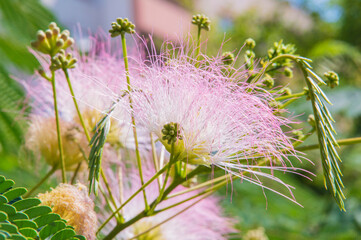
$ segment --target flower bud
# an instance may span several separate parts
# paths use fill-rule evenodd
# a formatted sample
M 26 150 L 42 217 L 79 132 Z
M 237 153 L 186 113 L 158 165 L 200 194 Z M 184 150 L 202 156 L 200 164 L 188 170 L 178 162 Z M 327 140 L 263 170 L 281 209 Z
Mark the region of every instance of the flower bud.
M 57 27 L 57 24 L 54 22 L 52 22 L 50 23 L 48 28 L 51 30 L 52 30 Z
M 250 38 L 249 38 L 245 40 L 245 44 L 248 48 L 253 49 L 256 45 L 256 43 L 254 39 Z
M 274 86 L 274 79 L 268 74 L 266 74 L 264 78 L 263 77 L 262 82 L 266 87 L 271 88 Z
M 316 127 L 316 123 L 315 118 L 313 114 L 310 114 L 308 117 L 307 121 L 314 129 Z
M 235 59 L 234 56 L 234 54 L 230 52 L 226 52 L 224 53 L 223 53 L 222 57 L 222 61 L 225 65 L 229 65 L 233 63 Z
M 327 71 L 329 72 L 325 72 L 324 75 L 327 79 L 327 85 L 331 88 L 333 88 L 339 85 L 339 77 L 337 73 L 333 71 Z
M 291 95 L 292 94 L 292 90 L 290 88 L 286 87 L 284 89 L 283 87 L 280 91 L 281 94 L 287 96 Z

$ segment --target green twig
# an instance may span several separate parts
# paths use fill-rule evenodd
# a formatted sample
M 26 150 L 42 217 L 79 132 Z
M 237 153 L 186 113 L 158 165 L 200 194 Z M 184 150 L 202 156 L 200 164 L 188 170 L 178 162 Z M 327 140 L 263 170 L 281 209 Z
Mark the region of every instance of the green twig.
M 55 72 L 53 71 L 51 71 L 51 80 L 53 92 L 54 107 L 56 123 L 57 136 L 58 140 L 58 144 L 60 160 L 60 163 L 62 175 L 62 179 L 63 183 L 66 183 L 67 182 L 65 169 L 65 163 L 63 149 L 62 140 L 60 130 L 59 114 L 58 110 L 57 101 L 56 89 L 55 78 Z
M 135 145 L 135 149 L 138 168 L 140 177 L 141 185 L 144 185 L 144 181 L 142 169 L 142 165 L 139 150 L 139 145 L 137 136 L 137 132 L 135 123 L 135 119 L 133 111 L 133 107 L 131 95 L 129 95 L 129 102 L 131 110 L 131 119 L 134 137 Z M 127 84 L 128 91 L 130 94 L 132 90 L 130 82 L 129 69 L 127 51 L 126 43 L 125 34 L 123 31 L 121 34 L 123 56 L 125 68 Z M 147 200 L 145 189 L 143 191 L 144 202 L 145 204 L 145 209 L 148 210 L 149 206 Z
M 56 170 L 58 168 L 55 166 L 53 167 L 52 167 L 50 171 L 33 187 L 32 188 L 31 190 L 27 192 L 24 196 L 26 198 L 30 196 L 31 196 L 32 193 L 46 181 Z
M 354 137 L 356 138 L 352 138 L 342 139 L 337 141 L 338 145 L 342 146 L 346 145 L 350 145 L 357 144 L 361 143 L 361 137 Z M 305 146 L 297 147 L 296 150 L 300 151 L 304 151 L 317 149 L 320 148 L 320 144 L 314 144 Z

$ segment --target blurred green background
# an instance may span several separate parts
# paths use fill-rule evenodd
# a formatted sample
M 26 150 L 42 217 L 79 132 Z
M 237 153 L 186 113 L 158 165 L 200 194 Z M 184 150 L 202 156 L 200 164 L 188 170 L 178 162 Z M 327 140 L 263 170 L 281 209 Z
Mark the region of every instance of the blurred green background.
M 250 9 L 235 17 L 212 19 L 212 31 L 207 34 L 209 38 L 207 52 L 212 53 L 217 52 L 221 43 L 225 38 L 224 50 L 239 50 L 245 39 L 251 37 L 257 42 L 255 51 L 258 56 L 263 56 L 276 40 L 284 39 L 284 43 L 295 43 L 299 54 L 314 60 L 315 71 L 320 74 L 328 70 L 334 70 L 340 74 L 340 87 L 326 91 L 334 105 L 330 108 L 337 122 L 338 138 L 361 136 L 361 1 L 339 0 L 319 0 L 315 1 L 293 0 L 291 1 L 281 1 L 283 5 L 298 9 L 311 21 L 311 25 L 301 31 L 296 24 L 284 21 L 284 8 L 272 12 L 270 17 L 264 18 L 258 9 Z M 307 152 L 307 157 L 315 162 L 315 166 L 305 166 L 317 175 L 312 182 L 293 175 L 285 175 L 281 178 L 296 187 L 295 194 L 296 198 L 304 207 L 304 209 L 275 194 L 266 191 L 267 200 L 260 189 L 250 184 L 234 184 L 232 194 L 229 187 L 219 193 L 225 197 L 223 203 L 227 213 L 239 221 L 238 227 L 241 233 L 231 239 L 242 239 L 248 230 L 264 226 L 268 239 L 361 239 L 361 149 L 360 144 L 341 148 L 340 153 L 343 160 L 342 169 L 344 176 L 347 212 L 340 212 L 330 193 L 324 189 L 319 155 L 317 150 Z M 50 21 L 56 21 L 55 15 L 37 0 L 0 0 L 0 173 L 15 180 L 17 184 L 28 187 L 33 186 L 36 182 L 47 170 L 46 166 L 35 165 L 34 157 L 23 149 L 24 135 L 26 128 L 26 113 L 30 110 L 24 102 L 24 94 L 21 87 L 12 79 L 13 74 L 19 78 L 33 73 L 39 64 L 28 51 L 29 41 L 33 39 L 38 29 L 45 29 Z M 301 102 L 293 106 L 290 111 L 305 112 L 299 119 L 306 120 L 311 108 L 309 102 Z M 193 1 L 179 1 L 177 3 L 192 13 L 195 11 Z M 295 88 L 301 87 L 302 79 L 297 80 L 297 76 L 290 85 Z M 47 183 L 54 187 L 55 179 Z

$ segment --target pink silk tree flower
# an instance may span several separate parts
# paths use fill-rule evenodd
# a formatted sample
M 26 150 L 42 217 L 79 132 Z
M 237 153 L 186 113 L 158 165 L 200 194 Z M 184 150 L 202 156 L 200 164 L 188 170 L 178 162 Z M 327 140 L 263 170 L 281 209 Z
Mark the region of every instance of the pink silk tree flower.
M 134 114 L 137 126 L 143 127 L 155 134 L 166 149 L 180 160 L 192 164 L 202 164 L 208 166 L 215 166 L 252 183 L 276 192 L 262 183 L 265 178 L 274 180 L 287 188 L 291 195 L 290 200 L 295 201 L 292 194 L 291 187 L 275 176 L 274 171 L 292 172 L 303 169 L 293 168 L 288 156 L 299 158 L 292 145 L 291 138 L 282 130 L 292 121 L 280 116 L 280 112 L 270 106 L 274 99 L 272 95 L 264 90 L 246 82 L 246 74 L 238 69 L 222 65 L 221 57 L 210 59 L 204 56 L 200 66 L 196 67 L 195 61 L 186 55 L 186 50 L 180 48 L 173 51 L 178 53 L 169 57 L 168 52 L 150 56 L 150 61 L 145 61 L 142 67 L 132 83 L 134 90 L 130 94 L 133 101 Z M 232 75 L 226 73 L 234 72 Z
M 78 59 L 77 66 L 73 69 L 68 70 L 72 87 L 88 132 L 92 135 L 96 124 L 112 105 L 115 98 L 123 94 L 126 87 L 123 59 L 122 59 L 119 51 L 110 52 L 110 42 L 102 42 L 94 38 L 92 51 L 87 54 L 81 54 L 77 50 L 70 51 L 74 57 Z M 57 143 L 57 136 L 55 126 L 53 95 L 51 83 L 39 75 L 36 74 L 29 79 L 17 79 L 24 86 L 31 108 L 29 128 L 26 138 L 26 146 L 45 158 L 46 162 L 53 166 L 59 165 L 59 153 Z M 77 164 L 84 159 L 83 150 L 87 155 L 90 150 L 89 143 L 86 138 L 73 101 L 66 78 L 62 70 L 55 71 L 55 78 L 59 113 L 60 117 L 61 133 L 64 144 L 64 148 L 65 160 L 67 169 L 74 169 Z M 112 113 L 111 125 L 107 140 L 111 145 L 122 146 L 133 139 L 130 130 L 130 121 L 127 112 L 118 106 Z M 37 58 L 46 73 L 49 66 L 49 57 L 30 50 Z
M 124 240 L 132 238 L 165 221 L 165 222 L 152 230 L 136 238 L 136 239 L 153 240 L 176 240 L 180 239 L 195 240 L 226 240 L 228 235 L 236 231 L 232 226 L 236 221 L 224 216 L 220 205 L 219 198 L 215 196 L 208 196 L 177 216 L 167 221 L 166 220 L 178 213 L 199 199 L 197 198 L 149 217 L 144 218 L 133 224 L 120 232 L 114 239 Z M 110 183 L 113 194 L 118 200 L 122 199 L 122 203 L 141 187 L 138 170 L 133 167 L 126 169 L 118 166 L 118 174 L 110 168 L 106 168 L 106 175 L 113 179 Z M 120 212 L 126 221 L 134 217 L 143 210 L 144 200 L 142 194 L 138 194 L 137 196 L 124 206 Z M 197 194 L 200 191 L 194 191 L 163 201 L 157 206 L 156 210 L 162 209 L 172 205 Z M 158 197 L 159 189 L 157 182 L 155 181 L 146 188 L 147 201 L 152 202 Z M 149 164 L 150 159 L 144 156 L 143 175 L 146 181 L 154 175 L 155 171 Z M 114 217 L 100 233 L 105 235 L 115 226 L 116 222 Z M 111 212 L 106 215 L 102 211 L 98 213 L 98 218 L 101 222 L 108 217 Z M 171 193 L 185 190 L 187 187 L 179 186 Z

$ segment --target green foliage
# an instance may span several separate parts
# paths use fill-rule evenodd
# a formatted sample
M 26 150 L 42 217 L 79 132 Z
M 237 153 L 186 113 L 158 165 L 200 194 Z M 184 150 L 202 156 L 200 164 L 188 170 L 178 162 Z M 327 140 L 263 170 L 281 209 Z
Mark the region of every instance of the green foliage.
M 50 207 L 46 206 L 38 206 L 42 202 L 37 198 L 31 198 L 23 199 L 22 196 L 28 191 L 24 188 L 20 187 L 13 187 L 15 181 L 5 178 L 4 176 L 0 176 L 0 239 L 32 239 L 41 240 L 45 239 L 64 240 L 72 240 L 79 239 L 84 240 L 85 236 L 77 235 L 71 226 L 66 225 L 66 221 L 57 214 L 53 213 Z
M 30 72 L 39 65 L 27 48 L 30 41 L 39 28 L 44 28 L 51 21 L 55 20 L 52 14 L 40 4 L 39 0 L 2 0 L 0 4 L 1 27 L 0 34 L 0 87 L 2 93 L 0 97 L 0 155 L 11 154 L 16 155 L 23 140 L 23 128 L 24 122 L 14 120 L 24 108 L 21 104 L 24 95 L 20 87 L 15 81 L 10 78 L 10 70 Z

